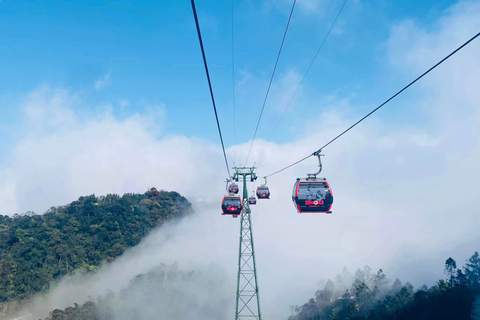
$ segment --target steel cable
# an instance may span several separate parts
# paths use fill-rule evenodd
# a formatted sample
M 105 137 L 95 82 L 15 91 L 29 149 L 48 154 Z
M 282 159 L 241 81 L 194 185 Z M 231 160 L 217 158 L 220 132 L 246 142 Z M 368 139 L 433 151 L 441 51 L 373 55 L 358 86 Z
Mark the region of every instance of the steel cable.
M 289 26 L 294 9 L 295 8 L 296 0 L 294 0 L 288 20 L 281 44 L 277 57 L 275 64 L 266 94 L 263 103 L 262 107 L 256 127 L 248 153 L 245 162 L 244 166 L 246 166 L 250 154 L 255 140 L 258 129 L 263 113 L 265 106 L 269 93 L 271 86 L 276 70 L 281 53 Z
M 471 42 L 475 39 L 480 36 L 480 32 L 479 32 L 463 44 L 430 68 L 408 84 L 380 105 L 349 127 L 341 133 L 335 137 L 323 146 L 311 154 L 271 174 L 265 176 L 265 178 L 272 176 L 285 170 L 307 159 L 312 156 L 317 152 L 321 152 L 321 150 L 328 146 L 349 131 L 368 117 L 385 105 L 404 91 L 426 75 L 437 67 Z
M 228 164 L 227 156 L 224 145 L 221 129 L 219 122 L 215 101 L 212 87 L 209 72 L 205 53 L 201 33 L 199 23 L 194 0 L 191 0 L 191 3 L 195 21 L 196 25 L 197 33 L 201 49 L 204 65 L 208 82 L 211 98 L 215 115 L 218 130 L 222 147 L 225 162 L 229 180 L 231 177 Z
M 272 138 L 275 132 L 283 118 L 286 112 L 290 106 L 296 95 L 299 89 L 303 83 L 305 79 L 316 59 L 323 47 L 332 30 L 335 25 L 337 20 L 344 8 L 348 0 L 345 0 L 339 11 L 336 16 L 330 28 L 322 41 L 320 46 L 311 62 L 306 71 L 302 79 L 296 89 L 293 95 L 289 101 L 280 118 L 270 136 L 269 141 Z

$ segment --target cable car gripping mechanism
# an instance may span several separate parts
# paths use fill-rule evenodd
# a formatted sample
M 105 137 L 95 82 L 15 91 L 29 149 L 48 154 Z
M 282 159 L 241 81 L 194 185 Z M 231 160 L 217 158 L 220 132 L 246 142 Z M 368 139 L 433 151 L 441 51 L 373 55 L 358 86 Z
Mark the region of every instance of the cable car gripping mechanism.
M 321 173 L 322 169 L 321 156 L 325 156 L 319 152 L 321 152 L 321 150 L 318 150 L 311 155 L 316 156 L 317 156 L 319 163 L 319 171 L 315 173 L 307 174 L 307 180 L 312 179 L 316 179 L 316 176 Z
M 226 191 L 230 194 L 229 188 L 227 187 L 229 187 L 229 183 L 233 180 L 232 179 L 228 179 L 227 177 L 226 182 Z

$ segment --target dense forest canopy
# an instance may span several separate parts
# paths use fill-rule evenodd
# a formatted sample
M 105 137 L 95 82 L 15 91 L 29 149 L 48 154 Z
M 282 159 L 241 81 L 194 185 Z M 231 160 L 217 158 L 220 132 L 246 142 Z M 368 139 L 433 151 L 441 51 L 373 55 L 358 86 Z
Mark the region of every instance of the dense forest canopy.
M 365 320 L 424 320 L 429 319 L 470 320 L 474 311 L 473 304 L 475 297 L 480 294 L 480 258 L 477 251 L 466 262 L 464 268 L 458 268 L 454 259 L 450 258 L 446 260 L 444 270 L 447 277 L 439 281 L 429 289 L 424 285 L 416 292 L 410 283 L 403 284 L 398 278 L 392 283 L 386 276 L 382 269 L 375 273 L 368 267 L 357 270 L 353 276 L 349 276 L 346 270 L 333 281 L 328 280 L 323 289 L 317 291 L 314 298 L 302 306 L 294 307 L 295 313 L 289 320 L 329 320 L 336 319 Z
M 181 217 L 191 212 L 191 204 L 182 196 L 176 192 L 158 191 L 154 187 L 144 194 L 125 194 L 121 196 L 114 194 L 98 197 L 93 195 L 82 197 L 68 205 L 50 208 L 46 213 L 39 215 L 32 213 L 11 216 L 0 216 L 0 303 L 27 298 L 35 293 L 47 290 L 52 282 L 64 275 L 81 270 L 94 271 L 105 261 L 111 261 L 122 254 L 127 248 L 135 246 L 151 230 L 169 220 Z

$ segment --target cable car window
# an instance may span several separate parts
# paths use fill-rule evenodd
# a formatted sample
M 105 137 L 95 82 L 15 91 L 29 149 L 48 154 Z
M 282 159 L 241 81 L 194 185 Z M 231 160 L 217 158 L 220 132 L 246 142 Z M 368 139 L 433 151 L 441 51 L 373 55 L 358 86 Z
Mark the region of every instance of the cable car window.
M 239 198 L 225 198 L 224 203 L 225 206 L 235 206 L 239 207 L 241 206 L 241 202 L 237 199 Z
M 325 200 L 327 196 L 330 192 L 327 184 L 322 182 L 320 183 L 301 183 L 298 189 L 298 199 L 301 200 Z

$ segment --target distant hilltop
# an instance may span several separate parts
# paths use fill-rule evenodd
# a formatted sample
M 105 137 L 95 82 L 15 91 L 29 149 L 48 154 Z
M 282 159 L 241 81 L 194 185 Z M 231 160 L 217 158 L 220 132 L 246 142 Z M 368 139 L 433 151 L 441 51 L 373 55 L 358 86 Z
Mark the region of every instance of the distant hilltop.
M 127 193 L 122 196 L 115 194 L 97 197 L 95 195 L 83 196 L 67 205 L 55 207 L 40 215 L 30 212 L 23 214 L 17 214 L 12 217 L 0 215 L 0 315 L 10 309 L 12 304 L 7 302 L 17 301 L 27 299 L 36 293 L 47 291 L 52 283 L 65 275 L 79 271 L 88 272 L 95 272 L 102 262 L 111 262 L 128 248 L 136 245 L 154 228 L 160 226 L 167 221 L 180 218 L 193 212 L 191 203 L 177 192 L 159 191 L 153 187 L 142 194 Z

